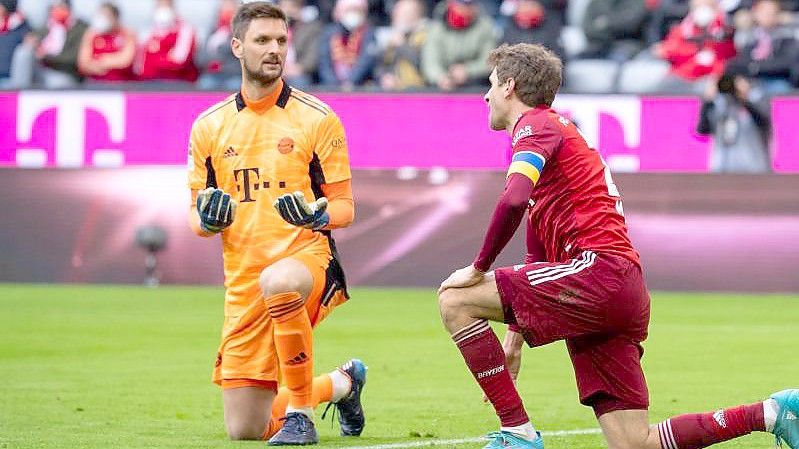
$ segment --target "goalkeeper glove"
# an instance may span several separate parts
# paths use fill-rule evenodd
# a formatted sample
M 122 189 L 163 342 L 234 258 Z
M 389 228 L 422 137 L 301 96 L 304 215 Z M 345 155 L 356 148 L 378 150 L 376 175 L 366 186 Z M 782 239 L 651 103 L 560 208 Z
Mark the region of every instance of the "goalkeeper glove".
M 307 202 L 302 192 L 298 191 L 291 194 L 284 194 L 275 201 L 274 206 L 283 219 L 289 223 L 296 226 L 315 230 L 319 230 L 328 225 L 330 218 L 326 210 L 328 203 L 326 198 L 322 197 L 310 203 Z
M 216 234 L 222 231 L 232 224 L 235 214 L 237 204 L 231 197 L 231 196 L 220 189 L 214 188 L 208 188 L 198 193 L 196 205 L 200 220 L 200 226 L 204 231 Z

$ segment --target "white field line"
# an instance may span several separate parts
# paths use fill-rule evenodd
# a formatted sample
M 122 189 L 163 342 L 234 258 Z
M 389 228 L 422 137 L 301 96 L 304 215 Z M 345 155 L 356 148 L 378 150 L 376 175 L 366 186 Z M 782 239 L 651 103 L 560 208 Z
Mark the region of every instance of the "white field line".
M 473 438 L 449 439 L 439 439 L 411 441 L 396 443 L 351 447 L 348 449 L 398 449 L 424 447 L 433 446 L 456 445 L 471 443 L 477 443 L 485 440 L 481 437 L 471 437 Z M 543 431 L 541 432 L 544 437 L 551 436 L 563 436 L 582 435 L 597 434 L 601 433 L 601 429 L 577 429 L 573 430 Z

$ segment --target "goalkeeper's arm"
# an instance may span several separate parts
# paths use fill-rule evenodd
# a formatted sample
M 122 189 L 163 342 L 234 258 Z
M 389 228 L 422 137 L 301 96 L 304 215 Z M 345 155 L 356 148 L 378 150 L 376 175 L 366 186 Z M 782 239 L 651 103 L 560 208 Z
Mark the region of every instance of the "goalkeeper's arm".
M 328 206 L 327 211 L 329 215 L 329 222 L 325 229 L 335 229 L 349 226 L 354 220 L 355 212 L 351 180 L 346 180 L 340 182 L 322 185 L 322 190 L 325 196 L 328 200 Z

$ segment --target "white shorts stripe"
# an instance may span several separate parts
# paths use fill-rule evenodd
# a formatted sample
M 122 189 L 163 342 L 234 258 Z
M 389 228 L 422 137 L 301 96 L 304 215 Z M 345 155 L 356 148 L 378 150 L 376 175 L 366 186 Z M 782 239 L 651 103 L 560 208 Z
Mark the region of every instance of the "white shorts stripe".
M 553 265 L 535 270 L 532 270 L 526 273 L 528 276 L 529 280 L 550 275 L 559 272 L 570 270 L 574 268 L 579 264 L 587 261 L 591 254 L 595 254 L 591 251 L 584 251 L 579 258 L 572 259 L 571 262 L 557 265 Z
M 538 274 L 528 276 L 528 280 L 533 281 L 533 280 L 553 275 L 559 273 L 573 270 L 586 261 L 584 260 L 576 260 L 568 266 L 558 267 L 552 270 Z
M 528 277 L 532 277 L 545 274 L 551 271 L 558 270 L 566 268 L 568 269 L 573 267 L 580 261 L 575 258 L 570 261 L 569 263 L 565 263 L 556 265 L 549 265 L 549 266 L 533 270 L 527 272 Z
M 543 277 L 536 277 L 530 280 L 530 284 L 533 286 L 546 282 L 556 280 L 571 275 L 576 274 L 593 265 L 596 258 L 596 254 L 592 252 L 587 252 L 583 254 L 588 257 L 584 260 L 581 260 L 575 267 L 569 270 L 562 270 L 555 273 L 547 273 L 547 276 Z

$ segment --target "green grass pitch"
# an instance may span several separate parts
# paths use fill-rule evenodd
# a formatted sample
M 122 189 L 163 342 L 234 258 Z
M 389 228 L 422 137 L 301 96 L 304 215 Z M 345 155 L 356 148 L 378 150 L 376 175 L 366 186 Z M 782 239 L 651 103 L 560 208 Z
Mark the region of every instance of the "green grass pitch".
M 220 392 L 209 380 L 222 319 L 221 288 L 168 287 L 164 288 L 0 285 L 0 448 L 263 448 L 263 442 L 229 442 L 224 435 Z M 355 289 L 352 301 L 335 312 L 315 333 L 317 373 L 324 372 L 354 355 L 363 358 L 370 368 L 365 397 L 368 423 L 362 439 L 339 438 L 337 425 L 318 421 L 323 446 L 340 447 L 475 437 L 496 428 L 496 420 L 440 324 L 434 290 Z M 654 422 L 681 412 L 702 411 L 759 400 L 774 391 L 797 385 L 796 330 L 799 319 L 799 297 L 655 293 L 653 297 L 652 325 L 644 359 L 652 396 L 651 417 Z M 520 381 L 521 392 L 536 427 L 542 430 L 595 429 L 593 413 L 577 403 L 573 374 L 563 345 L 557 344 L 544 348 L 526 349 Z M 576 449 L 605 447 L 601 435 L 547 437 L 547 447 Z M 769 448 L 774 444 L 770 436 L 759 433 L 721 446 L 728 448 Z M 476 448 L 481 444 L 468 442 L 457 447 Z

